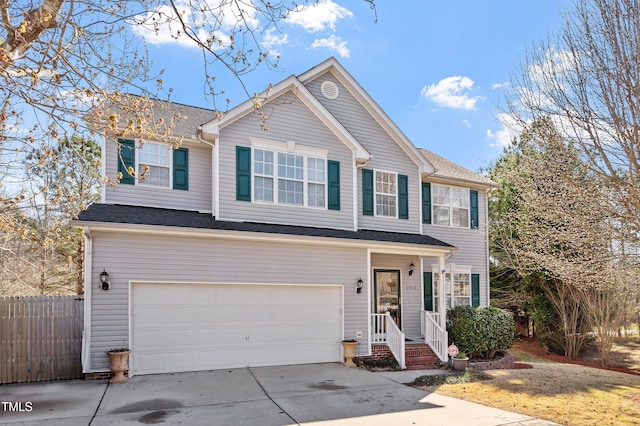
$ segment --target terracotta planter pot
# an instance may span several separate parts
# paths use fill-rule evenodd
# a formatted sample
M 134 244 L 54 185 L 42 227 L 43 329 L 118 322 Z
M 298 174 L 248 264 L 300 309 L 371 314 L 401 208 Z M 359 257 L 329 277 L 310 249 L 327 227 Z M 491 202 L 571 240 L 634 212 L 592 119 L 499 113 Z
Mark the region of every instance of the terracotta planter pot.
M 354 356 L 355 358 L 356 348 L 359 342 L 355 341 L 342 341 L 343 351 L 345 362 L 342 364 L 346 367 L 357 367 L 353 361 Z
M 466 358 L 452 358 L 452 363 L 454 370 L 459 371 L 463 371 L 467 368 L 469 359 L 468 357 Z
M 124 374 L 125 371 L 128 370 L 128 358 L 131 351 L 124 351 L 120 352 L 108 352 L 110 360 L 110 370 L 114 373 L 114 377 L 110 379 L 110 383 L 123 383 L 127 382 L 128 378 Z

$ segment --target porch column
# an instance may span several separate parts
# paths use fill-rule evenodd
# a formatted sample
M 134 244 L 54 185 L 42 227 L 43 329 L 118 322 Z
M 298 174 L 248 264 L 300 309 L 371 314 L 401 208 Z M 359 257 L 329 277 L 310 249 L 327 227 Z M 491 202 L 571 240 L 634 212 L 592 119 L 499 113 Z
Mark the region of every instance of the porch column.
M 444 330 L 446 329 L 446 315 L 444 285 L 445 275 L 445 256 L 441 254 L 438 258 L 438 272 L 439 277 L 438 281 L 439 285 L 438 290 L 438 307 L 440 327 Z

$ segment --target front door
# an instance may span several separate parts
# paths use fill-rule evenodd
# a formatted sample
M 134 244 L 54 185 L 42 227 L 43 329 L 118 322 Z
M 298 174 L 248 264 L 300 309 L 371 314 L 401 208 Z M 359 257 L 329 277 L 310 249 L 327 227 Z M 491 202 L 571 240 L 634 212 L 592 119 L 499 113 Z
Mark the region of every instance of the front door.
M 377 313 L 384 313 L 389 312 L 397 325 L 401 329 L 401 320 L 400 277 L 400 270 L 374 270 L 374 292 L 375 296 L 374 305 L 374 311 Z

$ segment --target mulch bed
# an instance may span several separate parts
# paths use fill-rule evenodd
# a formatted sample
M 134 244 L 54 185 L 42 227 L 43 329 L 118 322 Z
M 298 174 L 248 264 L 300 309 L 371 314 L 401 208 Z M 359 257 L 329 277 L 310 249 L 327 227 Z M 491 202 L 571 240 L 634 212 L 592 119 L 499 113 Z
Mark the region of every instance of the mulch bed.
M 598 363 L 579 359 L 572 360 L 560 355 L 551 354 L 538 342 L 534 338 L 514 339 L 513 347 L 520 350 L 551 361 L 562 363 L 567 363 L 605 370 L 640 376 L 640 372 L 632 370 L 628 368 L 620 366 L 609 366 L 605 367 Z

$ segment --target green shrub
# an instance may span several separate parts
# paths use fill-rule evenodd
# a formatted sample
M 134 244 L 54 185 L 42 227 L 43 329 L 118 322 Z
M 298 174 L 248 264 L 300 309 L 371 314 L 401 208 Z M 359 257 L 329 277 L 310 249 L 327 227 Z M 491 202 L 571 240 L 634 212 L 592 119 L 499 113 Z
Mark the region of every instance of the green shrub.
M 515 331 L 514 319 L 511 313 L 499 308 L 487 306 L 475 308 L 467 306 L 462 306 L 448 310 L 447 330 L 449 334 L 449 342 L 457 345 L 460 351 L 465 351 L 470 358 L 492 359 L 497 352 L 505 350 L 511 347 Z

